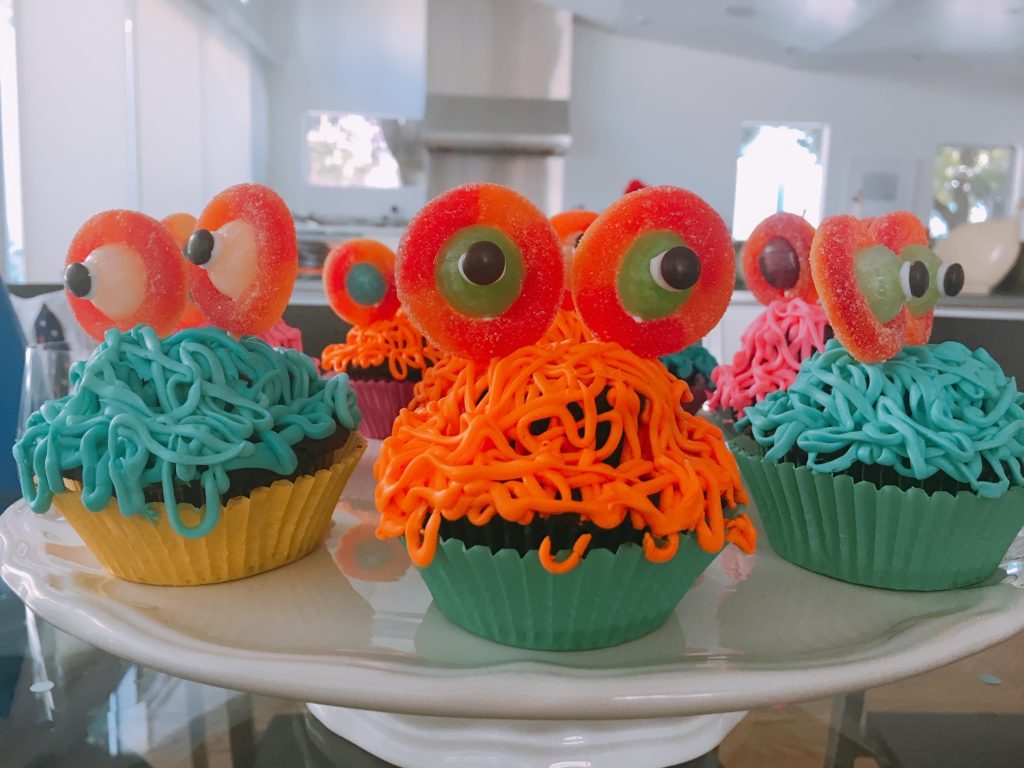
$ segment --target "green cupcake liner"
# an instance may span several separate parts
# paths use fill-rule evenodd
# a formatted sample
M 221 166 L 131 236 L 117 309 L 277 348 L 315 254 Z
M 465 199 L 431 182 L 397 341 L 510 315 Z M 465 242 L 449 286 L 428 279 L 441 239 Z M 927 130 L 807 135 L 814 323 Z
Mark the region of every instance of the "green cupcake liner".
M 664 624 L 687 591 L 718 554 L 701 550 L 694 536 L 682 536 L 676 557 L 665 563 L 649 562 L 638 544 L 623 544 L 615 551 L 593 548 L 572 571 L 554 575 L 543 568 L 536 550 L 521 556 L 510 548 L 493 553 L 485 546 L 466 547 L 460 540 L 449 539 L 440 543 L 432 563 L 419 570 L 442 614 L 461 627 L 494 642 L 535 650 L 585 650 L 612 646 L 640 638 Z
M 1024 489 L 1015 487 L 999 498 L 984 498 L 968 491 L 927 493 L 919 488 L 904 490 L 894 486 L 880 487 L 852 476 L 821 473 L 793 463 L 766 461 L 750 439 L 738 439 L 730 444 L 746 485 L 760 515 L 771 548 L 783 558 L 806 569 L 847 582 L 886 589 L 928 591 L 951 589 L 977 584 L 991 577 L 1024 523 Z

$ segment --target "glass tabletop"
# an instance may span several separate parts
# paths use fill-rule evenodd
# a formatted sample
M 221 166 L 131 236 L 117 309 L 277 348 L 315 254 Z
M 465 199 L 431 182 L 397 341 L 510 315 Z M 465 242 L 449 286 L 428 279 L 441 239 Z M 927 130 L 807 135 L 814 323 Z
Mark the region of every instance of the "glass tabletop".
M 32 614 L 13 593 L 0 582 L 0 765 L 13 768 L 146 768 L 252 768 L 303 767 L 385 768 L 388 764 L 328 731 L 308 714 L 303 703 L 247 694 L 190 682 L 124 661 L 70 636 Z M 1024 747 L 1024 635 L 1019 635 L 998 647 L 926 675 L 874 690 L 826 700 L 754 710 L 714 753 L 686 764 L 695 768 L 811 768 L 867 768 L 871 766 L 984 766 L 990 768 L 1017 766 Z

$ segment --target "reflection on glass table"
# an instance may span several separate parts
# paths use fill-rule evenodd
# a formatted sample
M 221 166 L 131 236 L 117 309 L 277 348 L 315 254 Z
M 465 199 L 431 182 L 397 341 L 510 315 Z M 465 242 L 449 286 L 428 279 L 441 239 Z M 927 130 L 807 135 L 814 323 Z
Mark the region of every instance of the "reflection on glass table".
M 0 765 L 12 768 L 130 768 L 257 768 L 300 767 L 387 768 L 387 764 L 332 734 L 308 716 L 302 703 L 240 693 L 193 683 L 118 659 L 62 632 L 29 613 L 16 596 L 0 584 Z M 1019 664 L 1024 638 L 1020 635 L 997 648 L 924 676 L 871 691 L 866 698 L 859 693 L 824 701 L 757 709 L 725 741 L 715 754 L 687 764 L 693 768 L 819 768 L 866 768 L 870 766 L 1017 766 L 1015 759 L 1024 752 L 1024 671 Z M 948 754 L 953 762 L 936 762 L 935 754 Z

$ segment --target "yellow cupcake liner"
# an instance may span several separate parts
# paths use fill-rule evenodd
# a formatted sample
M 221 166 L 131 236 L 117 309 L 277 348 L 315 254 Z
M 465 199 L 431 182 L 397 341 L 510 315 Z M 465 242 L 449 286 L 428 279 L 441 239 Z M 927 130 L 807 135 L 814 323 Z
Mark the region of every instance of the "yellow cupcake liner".
M 368 443 L 356 431 L 325 462 L 325 468 L 292 480 L 279 480 L 268 486 L 255 489 L 249 496 L 232 498 L 223 506 L 218 523 L 208 535 L 192 539 L 180 536 L 171 527 L 162 502 L 149 505 L 157 512 L 157 520 L 122 515 L 115 498 L 105 509 L 94 513 L 81 502 L 81 485 L 67 480 L 68 492 L 54 495 L 54 503 L 104 568 L 118 578 L 137 583 L 170 586 L 211 584 L 244 578 L 294 562 L 311 552 L 323 539 L 340 496 Z M 183 504 L 178 507 L 182 523 L 190 527 L 201 521 L 203 509 Z

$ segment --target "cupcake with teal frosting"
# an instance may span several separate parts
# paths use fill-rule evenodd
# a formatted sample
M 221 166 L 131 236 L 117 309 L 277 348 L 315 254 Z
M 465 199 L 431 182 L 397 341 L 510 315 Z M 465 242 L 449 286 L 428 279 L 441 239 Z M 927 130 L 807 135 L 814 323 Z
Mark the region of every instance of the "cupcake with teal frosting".
M 811 258 L 815 279 L 836 338 L 803 363 L 794 383 L 747 408 L 731 446 L 774 551 L 806 569 L 853 583 L 893 589 L 934 590 L 968 586 L 991 578 L 1024 521 L 1024 395 L 984 349 L 971 350 L 957 342 L 925 344 L 935 302 L 940 294 L 952 295 L 964 278 L 958 265 L 943 266 L 924 246 L 901 248 L 868 236 L 860 223 L 846 216 L 824 221 L 816 236 Z
M 715 387 L 711 375 L 718 363 L 714 356 L 699 341 L 678 352 L 660 357 L 660 361 L 676 379 L 686 381 L 693 397 L 692 401 L 683 404 L 684 409 L 691 414 L 697 414 Z
M 147 325 L 128 331 L 109 330 L 90 358 L 71 369 L 71 395 L 45 404 L 27 422 L 25 433 L 14 447 L 23 493 L 35 513 L 56 505 L 104 567 L 119 578 L 147 584 L 178 585 L 222 582 L 266 571 L 303 557 L 323 539 L 339 496 L 366 445 L 357 432 L 361 416 L 346 375 L 322 380 L 310 358 L 294 350 L 276 349 L 249 335 L 237 340 L 217 328 L 188 329 L 162 339 Z

